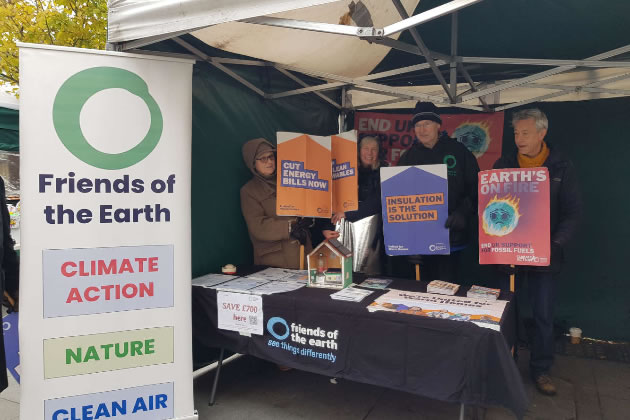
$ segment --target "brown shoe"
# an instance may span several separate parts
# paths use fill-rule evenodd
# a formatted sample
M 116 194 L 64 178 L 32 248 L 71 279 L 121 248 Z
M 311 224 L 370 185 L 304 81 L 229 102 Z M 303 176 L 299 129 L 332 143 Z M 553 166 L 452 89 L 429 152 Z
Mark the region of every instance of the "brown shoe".
M 557 391 L 556 387 L 549 375 L 542 374 L 535 377 L 534 380 L 537 389 L 542 395 L 552 396 L 556 395 Z

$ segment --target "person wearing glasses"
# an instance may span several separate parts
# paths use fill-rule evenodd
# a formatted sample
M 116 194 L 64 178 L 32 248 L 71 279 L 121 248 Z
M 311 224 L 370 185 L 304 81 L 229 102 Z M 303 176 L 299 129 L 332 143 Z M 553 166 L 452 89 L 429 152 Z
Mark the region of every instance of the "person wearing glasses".
M 310 228 L 315 224 L 313 218 L 299 218 L 288 216 L 277 216 L 276 211 L 276 147 L 263 138 L 257 138 L 249 141 L 243 145 L 242 152 L 245 164 L 254 176 L 240 189 L 241 208 L 253 246 L 254 254 L 254 264 L 285 268 L 298 269 L 300 264 L 300 245 L 304 245 L 306 256 L 312 249 Z M 324 235 L 331 233 L 325 230 Z

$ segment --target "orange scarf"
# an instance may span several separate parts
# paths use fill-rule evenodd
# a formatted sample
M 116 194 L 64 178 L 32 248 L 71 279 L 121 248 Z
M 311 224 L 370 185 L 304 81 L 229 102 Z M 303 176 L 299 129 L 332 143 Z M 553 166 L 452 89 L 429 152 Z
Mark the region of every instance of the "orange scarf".
M 542 167 L 544 163 L 548 157 L 550 152 L 545 142 L 542 142 L 542 149 L 539 154 L 532 158 L 519 153 L 517 157 L 520 168 L 525 168 Z

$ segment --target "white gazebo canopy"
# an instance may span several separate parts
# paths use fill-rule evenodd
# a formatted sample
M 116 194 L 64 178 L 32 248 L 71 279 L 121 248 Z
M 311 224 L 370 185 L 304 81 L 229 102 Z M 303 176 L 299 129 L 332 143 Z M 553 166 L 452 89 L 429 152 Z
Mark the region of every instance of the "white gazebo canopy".
M 201 0 L 176 1 L 168 0 L 139 1 L 125 0 L 109 0 L 108 48 L 130 50 L 171 38 L 191 53 L 215 66 L 263 97 L 270 99 L 313 93 L 340 110 L 412 107 L 416 100 L 429 100 L 437 104 L 477 110 L 496 111 L 538 101 L 569 101 L 626 96 L 630 95 L 630 61 L 614 60 L 618 56 L 630 52 L 630 44 L 589 57 L 580 57 L 573 60 L 493 57 L 470 57 L 458 55 L 458 10 L 474 6 L 482 0 L 452 0 L 414 16 L 420 0 L 365 0 L 353 1 L 309 0 L 219 0 L 210 2 Z M 284 92 L 269 93 L 234 72 L 236 66 L 273 66 L 282 76 L 291 78 L 304 87 Z M 538 66 L 541 70 L 524 77 L 478 82 L 468 72 L 469 65 L 495 65 Z M 417 31 L 416 26 L 450 14 L 450 29 L 443 34 L 451 39 L 449 54 L 430 50 Z M 393 48 L 417 57 L 418 64 L 376 73 L 372 72 Z M 422 70 L 432 72 L 435 84 L 398 86 L 381 80 Z M 189 33 L 211 47 L 253 58 L 243 60 L 209 56 L 178 36 Z M 320 92 L 342 89 L 342 102 L 338 103 Z M 318 85 L 308 85 L 300 77 L 300 73 L 322 80 Z M 414 43 L 401 42 L 398 36 L 404 31 L 409 31 Z

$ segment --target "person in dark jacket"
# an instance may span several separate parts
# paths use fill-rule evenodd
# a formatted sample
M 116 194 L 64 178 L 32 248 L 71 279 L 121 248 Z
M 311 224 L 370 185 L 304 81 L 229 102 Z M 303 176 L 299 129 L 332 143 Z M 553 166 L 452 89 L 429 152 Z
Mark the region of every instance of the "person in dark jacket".
M 362 235 L 371 242 L 365 244 L 357 242 L 358 238 L 353 239 L 354 247 L 360 247 L 362 251 L 359 271 L 369 275 L 377 275 L 382 273 L 384 257 L 384 244 L 382 224 L 380 167 L 387 165 L 380 160 L 380 146 L 378 141 L 375 137 L 367 136 L 361 139 L 359 143 L 358 194 L 358 209 L 354 211 L 343 212 L 334 214 L 331 222 L 335 224 L 344 218 L 350 222 L 357 222 L 371 216 L 376 216 L 371 225 L 375 229 L 373 237 L 369 235 Z M 356 259 L 358 252 L 353 251 Z
M 19 282 L 19 264 L 17 255 L 14 249 L 14 242 L 10 235 L 10 220 L 5 195 L 5 188 L 3 179 L 0 176 L 0 227 L 2 230 L 2 242 L 0 252 L 0 302 L 4 297 L 5 290 L 13 299 L 16 299 Z M 0 393 L 8 386 L 7 369 L 5 357 L 3 334 L 0 333 Z
M 477 210 L 477 182 L 479 167 L 476 158 L 465 146 L 454 139 L 448 137 L 446 132 L 440 132 L 442 121 L 437 108 L 432 102 L 417 102 L 412 120 L 417 141 L 403 154 L 398 162 L 397 166 L 407 166 L 437 164 L 446 164 L 448 179 L 448 217 L 444 225 L 449 229 L 449 239 L 451 250 L 451 255 L 410 256 L 409 259 L 412 263 L 421 265 L 422 279 L 428 281 L 437 279 L 457 283 L 458 279 L 457 273 L 459 254 L 468 245 L 470 227 Z
M 556 285 L 554 277 L 561 269 L 564 262 L 564 249 L 577 228 L 582 208 L 575 168 L 569 159 L 564 156 L 555 148 L 544 141 L 548 127 L 548 120 L 544 113 L 537 109 L 524 109 L 513 114 L 512 119 L 517 153 L 511 156 L 503 156 L 494 163 L 494 169 L 545 167 L 549 169 L 550 185 L 550 222 L 551 256 L 549 266 L 518 266 L 516 272 L 517 279 L 527 281 L 529 296 L 534 318 L 535 330 L 530 359 L 530 371 L 538 391 L 546 395 L 556 395 L 556 388 L 548 374 L 553 362 L 554 347 L 553 330 L 553 310 Z

